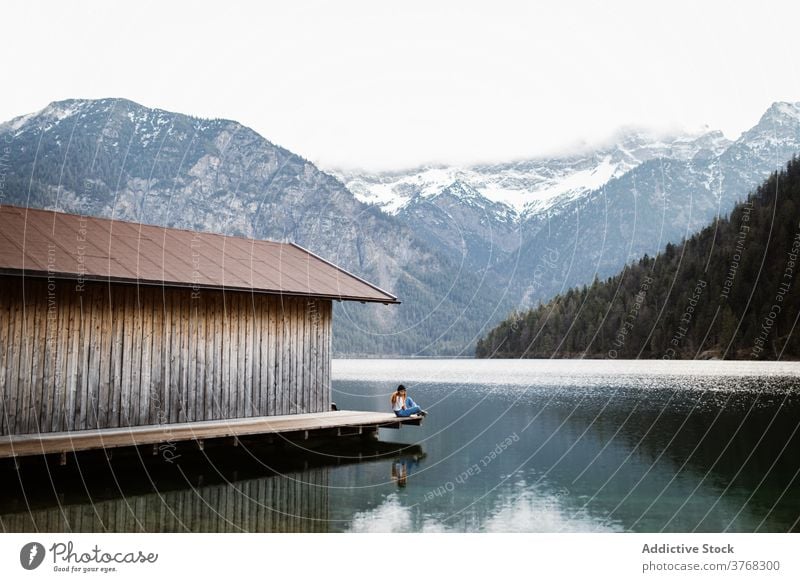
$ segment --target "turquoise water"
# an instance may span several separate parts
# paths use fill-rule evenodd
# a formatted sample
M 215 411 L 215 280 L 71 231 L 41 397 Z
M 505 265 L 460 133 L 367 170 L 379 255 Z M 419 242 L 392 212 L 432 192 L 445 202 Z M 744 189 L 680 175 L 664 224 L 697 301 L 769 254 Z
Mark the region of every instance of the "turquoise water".
M 800 422 L 800 367 L 795 363 L 552 361 L 337 361 L 334 365 L 336 400 L 346 408 L 381 409 L 396 381 L 402 381 L 430 413 L 423 426 L 381 436 L 421 444 L 426 457 L 406 463 L 407 480 L 401 485 L 391 479 L 391 463 L 372 464 L 356 474 L 348 470 L 336 471 L 330 483 L 358 488 L 357 493 L 340 495 L 341 501 L 330 509 L 340 529 L 364 531 L 797 531 L 800 514 L 800 436 L 797 429 Z
M 341 409 L 388 410 L 389 394 L 400 381 L 430 413 L 421 426 L 380 430 L 380 443 L 355 439 L 325 443 L 245 442 L 239 447 L 207 445 L 204 451 L 183 447 L 174 463 L 140 450 L 108 460 L 100 457 L 80 456 L 63 468 L 56 464 L 3 468 L 4 493 L 0 499 L 0 525 L 3 531 L 443 531 L 491 532 L 596 531 L 708 531 L 783 532 L 800 530 L 800 366 L 791 363 L 696 362 L 409 360 L 338 360 L 334 362 L 334 399 Z

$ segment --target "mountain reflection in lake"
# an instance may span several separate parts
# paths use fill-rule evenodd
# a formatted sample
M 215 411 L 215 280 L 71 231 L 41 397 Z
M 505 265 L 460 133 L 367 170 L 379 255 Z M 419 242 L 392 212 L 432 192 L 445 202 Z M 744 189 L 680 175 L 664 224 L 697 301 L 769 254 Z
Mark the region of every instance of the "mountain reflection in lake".
M 421 428 L 403 428 L 402 439 L 421 444 L 427 456 L 410 471 L 404 488 L 382 482 L 384 472 L 373 464 L 353 472 L 337 472 L 330 483 L 360 486 L 360 494 L 331 503 L 331 514 L 349 523 L 345 529 L 369 531 L 797 531 L 800 517 L 800 433 L 799 364 L 792 363 L 606 361 L 340 360 L 334 364 L 335 400 L 345 408 L 383 409 L 395 384 L 402 381 L 430 413 Z
M 699 362 L 402 360 L 339 360 L 334 362 L 334 400 L 345 409 L 387 410 L 390 391 L 402 381 L 431 414 L 420 427 L 381 430 L 381 443 L 353 439 L 336 443 L 267 445 L 252 443 L 188 452 L 171 464 L 153 455 L 82 456 L 66 467 L 29 463 L 19 470 L 3 467 L 4 494 L 0 499 L 0 525 L 3 531 L 732 531 L 798 531 L 800 519 L 800 397 L 800 366 L 792 363 Z

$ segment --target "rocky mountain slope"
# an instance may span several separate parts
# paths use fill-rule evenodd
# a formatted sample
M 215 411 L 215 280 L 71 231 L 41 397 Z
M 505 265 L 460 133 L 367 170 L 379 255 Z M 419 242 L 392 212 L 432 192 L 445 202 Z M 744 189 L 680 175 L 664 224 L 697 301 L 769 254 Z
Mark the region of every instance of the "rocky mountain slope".
M 0 203 L 27 205 L 173 226 L 296 242 L 395 293 L 405 302 L 397 307 L 337 304 L 335 344 L 337 354 L 471 355 L 476 339 L 514 309 L 533 306 L 570 287 L 614 274 L 626 263 L 694 233 L 718 215 L 723 215 L 800 149 L 800 104 L 774 103 L 754 127 L 732 142 L 718 132 L 667 136 L 625 129 L 604 145 L 561 156 L 470 167 L 435 167 L 380 173 L 336 171 L 333 175 L 232 120 L 206 120 L 149 108 L 121 99 L 57 101 L 43 110 L 0 125 L 4 184 Z
M 3 203 L 53 209 L 162 225 L 295 242 L 397 294 L 404 303 L 399 306 L 375 306 L 345 303 L 336 305 L 335 347 L 337 354 L 458 354 L 469 347 L 485 324 L 486 313 L 504 314 L 506 306 L 498 306 L 496 287 L 441 252 L 400 220 L 356 199 L 339 180 L 317 169 L 311 162 L 266 140 L 250 129 L 230 120 L 205 120 L 145 107 L 123 99 L 72 100 L 53 103 L 41 111 L 0 125 L 0 142 L 8 146 Z
M 464 264 L 487 265 L 486 276 L 510 291 L 523 307 L 536 304 L 571 286 L 615 273 L 627 262 L 647 253 L 654 253 L 668 242 L 679 242 L 718 216 L 726 213 L 769 175 L 800 150 L 800 103 L 774 103 L 754 126 L 732 142 L 716 130 L 694 135 L 656 136 L 640 130 L 623 130 L 606 145 L 578 154 L 490 165 L 422 168 L 400 172 L 372 173 L 333 170 L 361 200 L 399 218 L 425 238 L 436 241 L 453 256 L 463 255 Z M 454 195 L 454 183 L 465 196 Z

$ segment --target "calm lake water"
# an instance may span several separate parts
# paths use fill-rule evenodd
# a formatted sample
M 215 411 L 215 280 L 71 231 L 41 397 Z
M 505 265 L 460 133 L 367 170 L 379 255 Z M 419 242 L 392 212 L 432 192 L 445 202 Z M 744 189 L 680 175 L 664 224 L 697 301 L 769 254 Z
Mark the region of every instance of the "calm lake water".
M 401 381 L 430 413 L 421 426 L 380 430 L 380 443 L 354 440 L 345 445 L 317 444 L 250 445 L 184 453 L 173 463 L 148 455 L 79 462 L 66 467 L 23 467 L 20 476 L 4 468 L 3 482 L 15 485 L 0 501 L 0 524 L 5 531 L 457 531 L 462 532 L 625 531 L 786 532 L 800 529 L 800 365 L 791 363 L 613 361 L 339 360 L 334 362 L 334 399 L 342 409 L 387 410 L 390 391 Z

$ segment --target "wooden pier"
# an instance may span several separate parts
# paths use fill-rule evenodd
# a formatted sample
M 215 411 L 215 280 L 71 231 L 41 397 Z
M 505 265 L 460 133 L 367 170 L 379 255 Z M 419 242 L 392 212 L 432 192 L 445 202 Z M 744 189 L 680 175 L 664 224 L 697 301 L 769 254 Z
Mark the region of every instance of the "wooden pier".
M 398 417 L 391 413 L 355 411 L 333 411 L 328 412 L 240 418 L 155 425 L 18 435 L 8 435 L 0 437 L 0 458 L 6 458 L 53 454 L 125 447 L 195 441 L 201 449 L 205 440 L 233 438 L 262 435 L 273 435 L 293 440 L 310 438 L 318 436 L 346 436 L 375 434 L 379 428 L 399 428 L 403 425 L 420 425 L 421 416 Z

